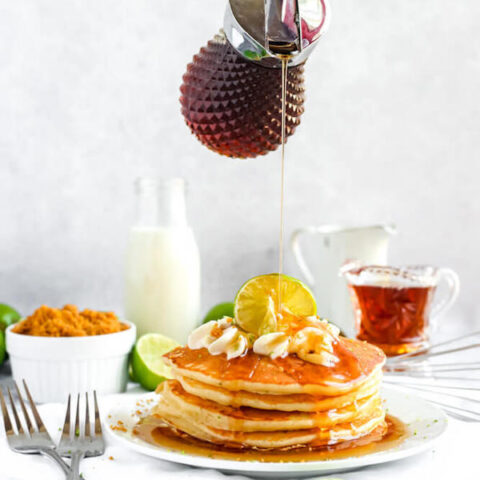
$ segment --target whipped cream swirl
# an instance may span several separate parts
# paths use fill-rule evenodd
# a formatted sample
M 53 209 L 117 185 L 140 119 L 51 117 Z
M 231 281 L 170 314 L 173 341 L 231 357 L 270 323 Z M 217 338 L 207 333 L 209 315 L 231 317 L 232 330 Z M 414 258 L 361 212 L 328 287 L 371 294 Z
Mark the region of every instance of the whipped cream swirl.
M 237 328 L 233 323 L 233 319 L 229 317 L 225 317 L 217 321 L 210 321 L 200 326 L 191 333 L 188 339 L 188 347 L 193 350 L 197 349 L 206 348 L 211 355 L 218 355 L 224 353 L 227 355 L 227 359 L 235 358 L 243 355 L 247 353 L 249 346 L 248 335 Z
M 272 358 L 283 358 L 292 353 L 308 362 L 326 366 L 333 366 L 339 361 L 338 357 L 334 354 L 334 344 L 338 341 L 339 329 L 325 320 L 321 320 L 316 317 L 308 317 L 307 319 L 311 325 L 303 328 L 291 336 L 284 332 L 276 332 L 264 335 L 260 337 L 254 342 L 253 349 L 255 353 L 262 355 L 268 355 Z
M 334 346 L 338 341 L 339 329 L 325 320 L 313 316 L 307 317 L 308 325 L 292 334 L 281 331 L 265 334 L 256 338 L 240 329 L 234 324 L 234 320 L 229 316 L 217 321 L 210 321 L 199 327 L 190 334 L 188 341 L 188 345 L 191 350 L 206 348 L 211 355 L 227 354 L 227 359 L 239 357 L 246 354 L 249 348 L 253 347 L 253 351 L 257 354 L 268 356 L 272 358 L 284 358 L 290 354 L 295 354 L 300 358 L 307 362 L 330 367 L 335 365 L 339 360 L 334 351 Z

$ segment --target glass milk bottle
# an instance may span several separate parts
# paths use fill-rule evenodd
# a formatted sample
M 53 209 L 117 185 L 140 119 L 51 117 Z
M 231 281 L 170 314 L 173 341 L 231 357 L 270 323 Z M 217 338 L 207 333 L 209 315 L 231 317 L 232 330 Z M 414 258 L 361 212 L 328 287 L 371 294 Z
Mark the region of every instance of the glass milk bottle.
M 185 184 L 183 179 L 157 180 L 149 178 L 141 178 L 136 180 L 137 210 L 137 223 L 130 228 L 127 256 L 125 296 L 126 318 L 136 324 L 138 335 L 155 332 L 165 335 L 181 343 L 185 343 L 190 332 L 197 326 L 200 297 L 200 263 L 198 247 L 192 230 L 187 223 L 185 197 Z

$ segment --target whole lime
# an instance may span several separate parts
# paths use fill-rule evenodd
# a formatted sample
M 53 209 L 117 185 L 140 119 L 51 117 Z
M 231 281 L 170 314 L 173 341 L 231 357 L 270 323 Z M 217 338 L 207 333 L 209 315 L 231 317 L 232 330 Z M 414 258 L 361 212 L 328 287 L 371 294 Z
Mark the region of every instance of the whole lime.
M 8 305 L 0 303 L 0 331 L 5 331 L 6 328 L 12 324 L 16 323 L 20 320 L 21 316 L 15 309 Z
M 2 365 L 5 359 L 6 352 L 5 337 L 4 332 L 2 331 L 0 331 L 0 366 Z
M 225 316 L 232 317 L 234 316 L 234 306 L 233 302 L 224 302 L 216 305 L 209 310 L 201 323 L 205 323 L 212 320 L 217 320 L 221 319 Z

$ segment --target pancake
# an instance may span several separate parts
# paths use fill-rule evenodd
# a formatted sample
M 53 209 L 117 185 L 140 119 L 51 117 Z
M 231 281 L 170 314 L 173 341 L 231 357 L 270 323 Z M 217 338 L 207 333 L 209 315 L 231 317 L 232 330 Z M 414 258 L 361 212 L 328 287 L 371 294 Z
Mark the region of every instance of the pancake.
M 160 421 L 167 423 L 173 427 L 198 439 L 235 448 L 240 448 L 245 446 L 257 448 L 272 449 L 291 447 L 308 444 L 314 446 L 324 446 L 358 438 L 373 432 L 377 427 L 384 428 L 385 423 L 384 419 L 385 414 L 380 405 L 368 415 L 350 422 L 342 423 L 326 428 L 315 428 L 300 430 L 260 431 L 239 431 L 227 430 L 207 425 L 193 419 L 170 403 L 169 403 L 162 394 L 155 413 L 144 422 Z
M 178 347 L 164 356 L 165 363 L 170 366 L 175 376 L 188 378 L 210 385 L 223 388 L 229 391 L 244 391 L 265 394 L 306 394 L 336 396 L 350 392 L 356 389 L 363 383 L 380 371 L 385 361 L 385 356 L 380 349 L 365 342 L 339 337 L 336 349 L 339 360 L 333 367 L 314 364 L 305 361 L 294 355 L 274 359 L 265 355 L 258 355 L 249 350 L 246 355 L 228 360 L 225 354 L 211 355 L 206 348 L 192 350 L 187 347 Z
M 217 403 L 224 406 L 241 407 L 249 407 L 268 410 L 277 410 L 289 412 L 295 411 L 306 412 L 316 412 L 341 408 L 370 395 L 378 391 L 381 376 L 381 372 L 376 372 L 356 389 L 348 393 L 337 396 L 327 396 L 304 394 L 277 395 L 269 394 L 260 394 L 244 391 L 230 391 L 224 388 L 206 384 L 190 378 L 180 376 L 176 377 L 185 391 L 191 394 Z
M 162 384 L 161 393 L 170 410 L 181 412 L 193 422 L 218 429 L 239 432 L 256 432 L 286 430 L 298 430 L 330 427 L 337 424 L 349 422 L 371 416 L 371 412 L 377 409 L 380 405 L 380 399 L 378 393 L 362 399 L 344 408 L 312 413 L 302 412 L 289 412 L 274 410 L 263 410 L 247 407 L 236 408 L 222 405 L 187 393 L 178 382 L 172 381 Z M 157 405 L 151 412 L 164 417 L 163 407 Z

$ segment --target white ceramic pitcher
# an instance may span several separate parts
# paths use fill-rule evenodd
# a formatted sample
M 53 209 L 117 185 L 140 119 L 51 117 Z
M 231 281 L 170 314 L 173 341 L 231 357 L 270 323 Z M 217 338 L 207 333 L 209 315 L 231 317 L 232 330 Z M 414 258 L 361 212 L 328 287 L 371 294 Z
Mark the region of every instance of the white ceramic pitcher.
M 305 227 L 297 230 L 291 236 L 291 247 L 297 263 L 305 278 L 312 288 L 316 297 L 319 315 L 330 320 L 341 328 L 345 334 L 352 336 L 354 332 L 354 324 L 353 309 L 345 279 L 339 273 L 340 269 L 345 263 L 356 261 L 362 264 L 375 265 L 387 265 L 388 246 L 391 235 L 396 234 L 395 226 L 386 224 L 360 227 L 346 227 L 331 225 Z M 317 236 L 318 238 L 315 244 L 315 261 L 310 262 L 314 265 L 313 269 L 308 266 L 300 246 L 300 237 L 308 234 Z

